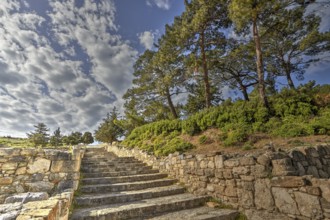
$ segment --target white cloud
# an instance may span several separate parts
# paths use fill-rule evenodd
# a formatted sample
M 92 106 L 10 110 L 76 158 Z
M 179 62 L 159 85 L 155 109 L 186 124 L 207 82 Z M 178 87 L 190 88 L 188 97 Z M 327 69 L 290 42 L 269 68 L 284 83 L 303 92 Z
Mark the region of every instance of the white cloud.
M 145 31 L 145 32 L 138 34 L 138 37 L 140 41 L 140 44 L 144 46 L 146 49 L 151 50 L 153 47 L 154 42 L 155 38 L 154 34 L 153 33 L 149 31 Z
M 80 7 L 75 7 L 75 0 L 63 1 L 49 0 L 49 17 L 43 17 L 32 10 L 24 11 L 24 2 L 16 0 L 1 0 L 0 9 L 0 135 L 25 136 L 26 132 L 33 130 L 33 125 L 44 121 L 52 131 L 58 127 L 64 132 L 94 130 L 102 118 L 111 110 L 114 105 L 122 105 L 121 97 L 131 84 L 132 68 L 137 52 L 116 33 L 117 27 L 114 20 L 116 11 L 112 1 L 105 1 L 99 2 L 87 1 Z M 85 53 L 82 57 L 76 49 Z M 51 39 L 47 33 L 51 33 Z M 42 29 L 47 27 L 47 31 Z
M 147 5 L 151 7 L 155 5 L 156 6 L 161 9 L 168 10 L 172 7 L 171 6 L 170 0 L 147 0 L 146 3 Z

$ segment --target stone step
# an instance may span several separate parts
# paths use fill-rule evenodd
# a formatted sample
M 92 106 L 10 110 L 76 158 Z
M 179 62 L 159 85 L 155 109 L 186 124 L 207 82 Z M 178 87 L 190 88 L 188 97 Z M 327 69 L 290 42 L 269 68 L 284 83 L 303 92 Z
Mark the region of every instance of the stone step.
M 137 162 L 141 162 L 141 161 L 134 159 L 136 160 L 124 160 L 116 158 L 110 158 L 96 159 L 92 159 L 92 160 L 87 158 L 82 160 L 82 164 L 89 164 L 106 163 L 128 163 Z
M 137 175 L 146 174 L 157 173 L 160 171 L 153 169 L 146 169 L 148 170 L 142 169 L 137 169 L 139 170 L 127 171 L 111 171 L 96 173 L 82 173 L 82 176 L 85 178 L 110 177 L 124 176 Z
M 100 219 L 123 220 L 128 219 L 143 220 L 149 217 L 162 213 L 179 210 L 192 208 L 200 206 L 204 204 L 209 198 L 208 196 L 195 196 L 191 194 L 180 194 L 177 195 L 148 199 L 127 203 L 123 203 L 89 208 L 75 210 L 71 218 L 73 220 L 83 220 Z
M 116 162 L 112 161 L 110 162 L 103 162 L 88 164 L 82 164 L 82 167 L 95 168 L 101 167 L 105 167 L 110 166 L 110 167 L 117 166 L 144 166 L 148 165 L 142 162 L 127 162 L 121 163 L 123 162 Z
M 142 181 L 125 183 L 105 184 L 90 185 L 86 185 L 81 187 L 80 190 L 82 193 L 90 193 L 109 192 L 116 192 L 123 191 L 140 190 L 154 187 L 167 186 L 168 186 L 175 183 L 177 181 L 173 179 L 159 179 L 161 180 L 156 180 Z
M 173 195 L 180 194 L 185 192 L 185 188 L 175 185 L 169 186 L 144 189 L 145 190 L 130 191 L 117 193 L 97 194 L 86 194 L 75 198 L 75 201 L 78 206 L 96 206 L 108 204 L 123 203 L 135 201 L 145 199 L 155 198 L 157 197 Z
M 239 216 L 239 212 L 235 210 L 227 209 L 218 209 L 212 208 L 205 206 L 197 208 L 183 210 L 174 212 L 167 213 L 156 217 L 148 218 L 145 220 L 169 220 L 180 219 L 199 220 L 235 220 Z
M 91 178 L 85 178 L 81 180 L 81 183 L 85 185 L 102 184 L 110 184 L 127 182 L 131 182 L 142 181 L 160 179 L 165 178 L 169 175 L 166 174 L 157 173 L 153 174 L 147 174 L 128 176 L 109 177 Z
M 121 167 L 107 167 L 95 168 L 83 167 L 81 168 L 81 172 L 86 173 L 97 173 L 106 172 L 117 171 L 115 172 L 121 171 L 125 171 L 142 170 L 149 170 L 153 168 L 150 166 L 129 166 L 125 167 L 123 166 Z

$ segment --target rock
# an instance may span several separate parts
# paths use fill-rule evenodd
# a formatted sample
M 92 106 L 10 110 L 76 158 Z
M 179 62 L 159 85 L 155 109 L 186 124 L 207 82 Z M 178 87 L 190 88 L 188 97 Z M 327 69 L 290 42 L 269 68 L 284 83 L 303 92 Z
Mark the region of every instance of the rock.
M 0 177 L 0 185 L 8 185 L 12 184 L 13 180 L 13 178 L 11 177 Z
M 255 165 L 256 161 L 255 163 L 255 158 L 251 156 L 246 156 L 248 157 L 243 157 L 239 159 L 239 161 L 240 165 L 244 166 L 248 166 Z
M 32 201 L 34 201 L 45 200 L 49 198 L 48 194 L 44 192 L 38 192 L 32 193 L 34 192 L 27 192 L 29 193 L 24 193 L 18 194 L 8 197 L 5 201 L 5 203 L 13 203 L 17 202 L 26 203 Z
M 224 162 L 224 166 L 227 167 L 232 168 L 230 167 L 235 167 L 239 166 L 239 160 L 237 159 L 228 159 L 230 160 L 225 160 Z
M 214 161 L 215 159 L 215 167 L 218 168 L 222 168 L 224 167 L 224 163 L 225 157 L 222 155 L 216 155 Z
M 256 220 L 292 220 L 292 218 L 291 218 L 286 215 L 280 213 L 274 212 L 276 213 L 271 213 L 266 211 L 258 210 L 246 210 L 244 212 L 247 217 L 247 219 Z
M 40 182 L 26 183 L 26 187 L 27 186 L 29 191 L 34 192 L 51 192 L 54 187 L 54 184 L 49 182 L 39 181 Z
M 25 168 L 27 167 L 21 167 L 17 169 L 15 173 L 17 175 L 21 175 L 25 174 L 27 169 Z
M 317 168 L 314 166 L 309 166 L 307 169 L 307 175 L 311 175 L 315 177 L 319 178 L 319 174 Z
M 255 187 L 254 185 L 255 191 L 255 204 L 257 208 L 258 209 L 274 210 L 274 200 L 272 196 L 270 185 L 270 180 L 268 179 L 257 179 L 255 182 Z
M 295 215 L 299 215 L 300 214 L 298 210 L 296 202 L 294 200 L 290 195 L 286 189 L 274 187 L 272 189 L 272 193 L 274 198 L 276 207 L 278 208 L 280 212 L 287 214 Z
M 320 188 L 321 192 L 323 198 L 329 202 L 330 202 L 330 180 L 328 179 L 319 179 L 313 178 L 312 181 L 312 185 L 314 186 L 318 186 Z
M 33 182 L 35 182 L 42 181 L 44 177 L 44 174 L 40 173 L 35 173 L 37 174 L 33 174 L 31 180 Z
M 284 159 L 280 159 L 272 160 L 272 164 L 273 168 L 272 173 L 274 176 L 283 176 L 292 175 L 296 175 L 297 172 L 293 166 L 291 158 L 282 158 Z
M 40 158 L 36 158 L 33 162 L 28 164 L 27 169 L 27 173 L 31 174 L 40 173 L 44 173 L 48 171 L 50 167 L 51 161 L 43 158 L 38 157 Z
M 60 160 L 58 161 L 53 161 L 51 167 L 51 172 L 59 173 L 60 172 L 78 172 L 80 168 L 80 164 L 79 161 L 66 161 Z
M 7 162 L 9 163 L 4 163 L 1 168 L 1 170 L 5 171 L 8 170 L 16 170 L 16 169 L 18 165 L 18 163 L 14 162 Z
M 0 156 L 14 156 L 19 155 L 21 150 L 18 148 L 0 148 Z
M 319 200 L 317 196 L 315 196 L 300 192 L 294 192 L 296 202 L 297 202 L 300 213 L 304 216 L 308 217 L 312 219 L 321 219 L 323 215 L 322 216 L 322 212 Z
M 207 202 L 206 204 L 207 206 L 212 208 L 216 208 L 220 206 L 218 203 L 214 202 Z
M 303 187 L 301 187 L 300 190 L 302 192 L 304 192 L 311 195 L 319 196 L 321 195 L 321 191 L 319 187 L 307 186 Z
M 301 187 L 306 185 L 306 179 L 302 177 L 292 176 L 284 176 L 282 177 L 275 177 L 271 179 L 271 186 L 279 187 L 290 188 Z

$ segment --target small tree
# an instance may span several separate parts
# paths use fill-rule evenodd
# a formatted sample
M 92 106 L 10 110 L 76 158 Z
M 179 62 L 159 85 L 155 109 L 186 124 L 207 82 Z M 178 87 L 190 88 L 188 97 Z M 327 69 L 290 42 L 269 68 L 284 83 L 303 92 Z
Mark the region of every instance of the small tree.
M 49 130 L 45 124 L 43 123 L 39 123 L 36 125 L 34 125 L 35 129 L 35 131 L 30 133 L 27 133 L 28 138 L 34 145 L 36 147 L 40 145 L 43 147 L 45 147 L 47 144 L 49 140 L 49 133 L 48 135 Z
M 118 140 L 118 138 L 124 134 L 124 132 L 122 128 L 116 124 L 116 122 L 118 119 L 119 115 L 117 110 L 115 106 L 111 112 L 107 114 L 107 116 L 99 126 L 97 130 L 95 132 L 95 139 L 102 142 L 107 143 L 111 143 L 114 141 Z
M 80 132 L 72 132 L 68 137 L 69 141 L 68 141 L 70 145 L 77 145 L 82 142 L 82 133 Z
M 85 132 L 82 137 L 82 142 L 85 144 L 90 144 L 94 142 L 94 139 L 91 132 Z
M 62 144 L 62 137 L 61 133 L 60 128 L 59 128 L 55 130 L 53 134 L 50 138 L 50 145 L 56 147 L 61 146 Z

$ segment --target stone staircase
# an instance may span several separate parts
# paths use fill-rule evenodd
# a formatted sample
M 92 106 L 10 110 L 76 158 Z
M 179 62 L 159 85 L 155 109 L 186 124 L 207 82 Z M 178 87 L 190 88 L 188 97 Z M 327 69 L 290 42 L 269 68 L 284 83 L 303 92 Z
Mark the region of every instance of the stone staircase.
M 75 207 L 70 219 L 77 220 L 88 220 L 123 219 L 146 220 L 144 219 L 161 220 L 187 219 L 192 220 L 233 220 L 237 218 L 238 212 L 234 210 L 222 209 L 216 209 L 205 206 L 205 203 L 211 199 L 207 196 L 196 196 L 185 192 L 185 188 L 176 184 L 176 180 L 168 178 L 166 174 L 162 174 L 143 163 L 131 157 L 118 157 L 111 153 L 107 152 L 102 148 L 86 149 L 85 155 L 82 161 L 81 172 L 82 177 L 78 194 L 74 199 Z

